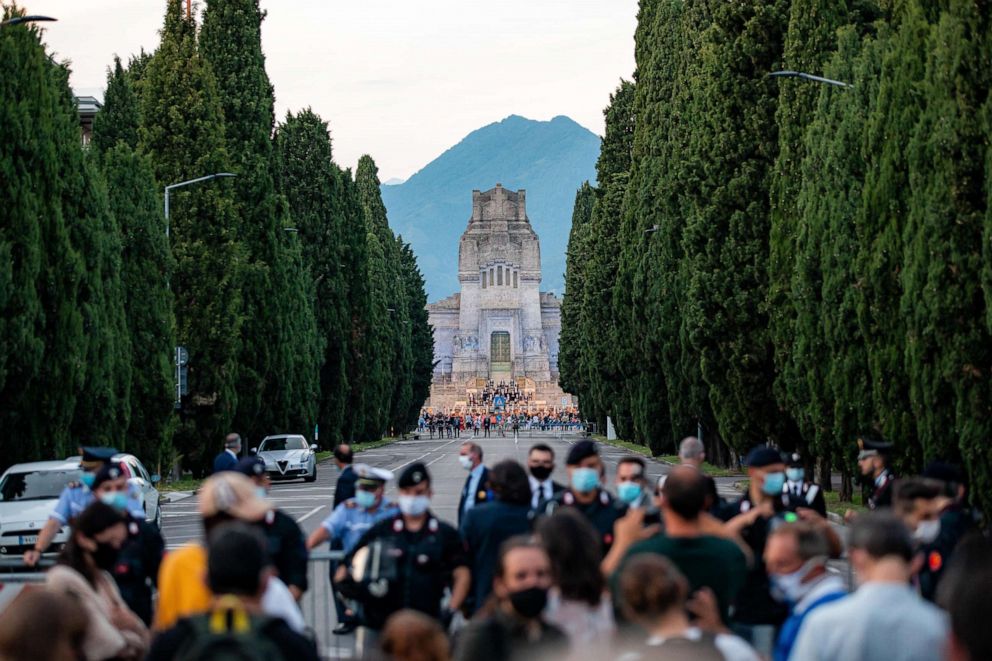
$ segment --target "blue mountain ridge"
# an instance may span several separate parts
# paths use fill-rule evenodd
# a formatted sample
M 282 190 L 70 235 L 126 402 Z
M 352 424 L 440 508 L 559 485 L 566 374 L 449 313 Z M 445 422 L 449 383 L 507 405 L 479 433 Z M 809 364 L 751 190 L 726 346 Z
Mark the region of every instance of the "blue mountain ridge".
M 586 181 L 595 182 L 595 164 L 600 148 L 600 138 L 568 117 L 558 116 L 548 121 L 538 121 L 512 115 L 474 131 L 400 185 L 381 186 L 382 198 L 387 208 L 390 227 L 412 245 L 426 281 L 429 300 L 433 302 L 458 291 L 457 269 L 459 240 L 471 216 L 472 190 L 487 190 L 499 183 L 510 190 L 527 189 L 527 215 L 541 242 L 542 270 L 542 290 L 563 293 L 565 254 L 576 191 Z

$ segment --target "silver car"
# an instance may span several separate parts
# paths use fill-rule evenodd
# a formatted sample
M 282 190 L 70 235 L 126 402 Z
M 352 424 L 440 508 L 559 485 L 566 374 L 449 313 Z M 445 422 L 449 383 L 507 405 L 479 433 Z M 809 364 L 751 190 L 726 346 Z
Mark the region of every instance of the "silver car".
M 314 482 L 317 476 L 316 461 L 316 456 L 317 445 L 308 445 L 305 437 L 301 435 L 275 435 L 265 437 L 258 448 L 251 451 L 264 460 L 266 469 L 271 479 L 283 479 L 302 478 L 308 482 Z
M 160 495 L 155 485 L 160 481 L 160 477 L 156 475 L 150 475 L 142 463 L 136 456 L 126 453 L 120 453 L 113 456 L 111 461 L 119 465 L 123 468 L 128 479 L 129 487 L 129 496 L 137 500 L 144 512 L 146 521 L 161 529 L 162 515 L 160 507 Z M 80 457 L 76 455 L 65 460 L 79 465 Z
M 77 461 L 45 461 L 17 464 L 8 468 L 0 479 L 0 554 L 17 556 L 34 547 L 39 532 L 51 515 L 63 489 L 68 483 L 78 481 L 82 472 Z M 57 534 L 49 548 L 50 552 L 58 551 L 68 540 L 68 527 L 63 527 Z

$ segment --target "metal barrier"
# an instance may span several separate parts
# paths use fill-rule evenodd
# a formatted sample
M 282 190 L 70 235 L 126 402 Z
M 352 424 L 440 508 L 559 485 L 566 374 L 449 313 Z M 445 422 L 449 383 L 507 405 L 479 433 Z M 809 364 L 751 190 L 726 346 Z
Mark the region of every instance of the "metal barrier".
M 333 590 L 330 583 L 331 567 L 345 556 L 344 551 L 310 551 L 308 563 L 308 575 L 309 587 L 300 604 L 304 618 L 317 642 L 319 656 L 323 659 L 347 659 L 360 657 L 360 648 L 356 643 L 355 633 L 343 636 L 334 635 L 332 631 L 337 622 Z

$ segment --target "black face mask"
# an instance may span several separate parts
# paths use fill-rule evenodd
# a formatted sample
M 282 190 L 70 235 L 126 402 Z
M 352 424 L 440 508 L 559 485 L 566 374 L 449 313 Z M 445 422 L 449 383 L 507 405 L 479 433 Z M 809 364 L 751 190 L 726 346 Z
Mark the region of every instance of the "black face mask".
M 551 474 L 553 470 L 551 467 L 543 466 L 534 466 L 530 468 L 530 472 L 532 476 L 536 479 L 541 482 L 545 481 Z
M 117 560 L 120 550 L 109 544 L 103 543 L 97 543 L 97 549 L 91 554 L 96 565 L 100 569 L 107 571 L 111 570 L 114 566 Z
M 535 587 L 509 593 L 509 598 L 514 610 L 521 616 L 528 619 L 532 619 L 538 617 L 544 609 L 547 603 L 547 590 L 539 587 Z

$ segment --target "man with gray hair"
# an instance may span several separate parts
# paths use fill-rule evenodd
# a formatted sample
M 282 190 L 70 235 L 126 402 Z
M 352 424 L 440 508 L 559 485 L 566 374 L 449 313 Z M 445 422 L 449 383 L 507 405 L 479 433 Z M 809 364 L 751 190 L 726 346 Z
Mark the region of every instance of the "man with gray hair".
M 694 436 L 688 436 L 682 440 L 679 446 L 679 455 L 680 464 L 691 466 L 702 472 L 705 459 L 705 448 L 701 440 Z M 724 502 L 718 493 L 715 481 L 712 477 L 703 473 L 704 478 L 707 483 L 707 499 L 704 507 L 705 511 L 715 516 L 719 516 L 724 506 Z
M 224 448 L 215 458 L 213 462 L 213 473 L 215 474 L 223 471 L 236 470 L 242 446 L 241 437 L 236 433 L 231 432 L 225 437 Z
M 860 587 L 851 595 L 816 609 L 804 622 L 790 658 L 812 661 L 844 659 L 884 659 L 888 661 L 929 661 L 940 656 L 946 642 L 948 627 L 945 615 L 936 607 L 922 599 L 911 586 L 913 544 L 910 533 L 901 520 L 889 512 L 871 512 L 857 517 L 851 528 L 849 538 L 849 557 Z

